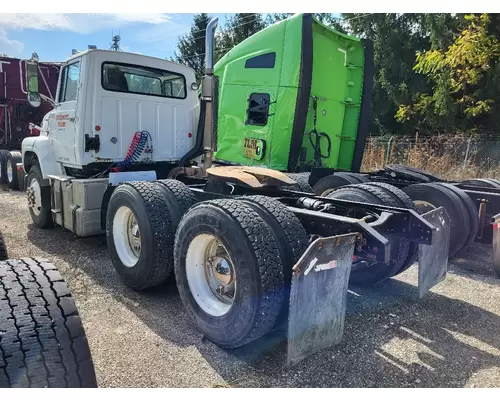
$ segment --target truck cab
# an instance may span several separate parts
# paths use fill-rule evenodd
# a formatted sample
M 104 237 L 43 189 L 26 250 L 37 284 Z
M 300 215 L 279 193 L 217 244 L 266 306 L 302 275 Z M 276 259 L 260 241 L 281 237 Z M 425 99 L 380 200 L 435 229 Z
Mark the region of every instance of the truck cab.
M 147 149 L 137 157 L 136 161 L 145 161 L 166 166 L 179 160 L 191 149 L 194 143 L 199 110 L 195 74 L 191 68 L 164 60 L 137 54 L 104 50 L 91 49 L 74 55 L 63 63 L 57 88 L 54 109 L 44 116 L 39 136 L 26 138 L 22 143 L 23 166 L 27 175 L 34 164 L 39 166 L 43 179 L 51 175 L 68 175 L 79 177 L 89 177 L 125 159 L 137 131 L 148 135 Z

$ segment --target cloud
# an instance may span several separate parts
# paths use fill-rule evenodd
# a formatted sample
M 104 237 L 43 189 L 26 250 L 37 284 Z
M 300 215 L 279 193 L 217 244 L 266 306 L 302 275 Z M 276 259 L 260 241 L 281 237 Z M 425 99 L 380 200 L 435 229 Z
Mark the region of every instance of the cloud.
M 15 40 L 8 39 L 6 30 L 0 27 L 0 54 L 4 53 L 10 56 L 16 56 L 20 55 L 24 47 L 24 45 L 22 42 Z
M 15 13 L 11 14 L 0 14 L 0 29 L 6 30 L 13 29 L 57 30 L 70 31 L 80 33 L 90 33 L 109 28 L 119 28 L 131 24 L 143 23 L 146 24 L 162 24 L 170 21 L 170 17 L 166 14 L 125 14 L 121 13 L 111 14 L 76 14 L 50 13 L 38 14 Z

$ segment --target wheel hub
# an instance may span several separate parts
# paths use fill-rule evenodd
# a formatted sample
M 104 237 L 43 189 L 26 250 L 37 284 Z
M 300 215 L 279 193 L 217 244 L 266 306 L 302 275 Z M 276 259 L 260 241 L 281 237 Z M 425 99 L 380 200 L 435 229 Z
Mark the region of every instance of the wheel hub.
M 202 309 L 207 313 L 213 316 L 221 316 L 226 314 L 231 308 L 235 299 L 237 285 L 236 282 L 236 272 L 232 261 L 224 245 L 213 234 L 200 234 L 191 241 L 186 256 L 186 274 L 190 290 L 195 300 Z
M 141 238 L 139 226 L 136 219 L 134 214 L 132 212 L 128 218 L 128 228 L 127 233 L 129 245 L 132 251 L 136 257 L 139 257 L 141 249 Z
M 36 179 L 32 179 L 29 183 L 29 185 L 26 189 L 26 194 L 27 198 L 28 206 L 36 216 L 40 214 L 41 206 L 41 196 L 40 185 Z

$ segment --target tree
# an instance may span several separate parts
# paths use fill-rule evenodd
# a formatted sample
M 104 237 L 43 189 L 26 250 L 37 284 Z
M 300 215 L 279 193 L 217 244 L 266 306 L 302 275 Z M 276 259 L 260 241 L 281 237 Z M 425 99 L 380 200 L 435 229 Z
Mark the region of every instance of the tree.
M 396 115 L 398 121 L 420 120 L 419 125 L 424 129 L 457 130 L 471 129 L 479 124 L 483 124 L 494 115 L 498 115 L 499 107 L 497 99 L 500 93 L 500 88 L 498 76 L 500 71 L 500 42 L 495 36 L 488 33 L 490 18 L 488 14 L 464 16 L 467 26 L 456 36 L 449 47 L 441 45 L 423 52 L 417 52 L 414 71 L 424 76 L 432 83 L 432 89 L 427 92 L 418 92 L 413 98 L 411 104 L 401 104 Z
M 207 13 L 201 13 L 194 16 L 190 31 L 178 39 L 177 49 L 174 53 L 174 57 L 173 61 L 187 65 L 195 70 L 197 82 L 198 80 L 199 82 L 204 73 L 205 40 L 206 34 L 206 28 L 211 18 Z
M 237 13 L 229 18 L 220 37 L 220 43 L 218 51 L 222 53 L 226 52 L 257 32 L 265 28 L 266 24 L 261 14 L 257 13 Z

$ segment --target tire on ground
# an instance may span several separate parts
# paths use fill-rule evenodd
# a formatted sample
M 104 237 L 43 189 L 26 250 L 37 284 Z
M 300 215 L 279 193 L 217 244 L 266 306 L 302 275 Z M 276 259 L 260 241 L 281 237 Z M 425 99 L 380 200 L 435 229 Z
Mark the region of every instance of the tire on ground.
M 391 245 L 391 256 L 389 264 L 381 263 L 376 263 L 369 266 L 365 266 L 359 262 L 354 263 L 351 271 L 350 282 L 357 285 L 371 285 L 376 284 L 388 279 L 396 274 L 406 266 L 406 262 L 410 259 L 410 241 L 403 238 L 390 237 Z M 362 202 L 366 203 L 400 207 L 400 202 L 394 199 L 393 194 L 389 193 L 386 189 L 369 184 L 359 184 L 338 189 L 326 196 L 335 199 L 342 199 Z
M 317 195 L 322 196 L 326 196 L 334 190 L 338 188 L 354 184 L 362 183 L 368 181 L 362 174 L 342 172 L 337 172 L 332 175 L 328 175 L 318 180 L 313 187 L 313 192 Z
M 470 228 L 468 236 L 465 244 L 462 249 L 469 247 L 473 243 L 475 239 L 478 234 L 480 222 L 479 217 L 479 211 L 471 198 L 461 189 L 451 184 L 445 183 L 436 183 L 436 184 L 447 188 L 451 190 L 458 196 L 459 196 L 467 211 L 470 223 Z
M 297 185 L 300 189 L 300 191 L 308 193 L 313 193 L 313 189 L 309 183 L 309 178 L 310 174 L 308 172 L 305 172 L 301 173 L 286 173 L 287 176 L 297 182 Z M 290 190 L 290 188 L 286 186 L 285 190 L 288 189 Z
M 256 211 L 272 231 L 277 242 L 281 258 L 283 263 L 284 287 L 284 303 L 282 312 L 279 319 L 279 323 L 283 322 L 288 314 L 288 305 L 292 275 L 292 268 L 303 254 L 309 245 L 309 238 L 299 219 L 284 205 L 275 199 L 259 195 L 240 198 Z
M 165 199 L 164 192 L 153 182 L 128 182 L 120 185 L 115 189 L 109 201 L 106 218 L 106 235 L 109 254 L 117 272 L 125 284 L 135 290 L 141 290 L 161 284 L 168 278 L 173 269 L 173 249 L 175 233 L 171 212 Z M 137 254 L 132 251 L 126 242 L 130 240 L 128 229 L 130 225 L 135 225 L 136 233 L 140 233 L 139 240 L 140 248 Z
M 398 188 L 389 184 L 378 182 L 372 182 L 367 184 L 383 188 L 392 196 L 395 201 L 399 203 L 398 207 L 405 208 L 417 211 L 416 207 L 412 200 L 405 192 Z M 410 242 L 409 254 L 402 267 L 395 275 L 400 274 L 405 271 L 416 261 L 418 254 L 419 245 L 414 242 Z
M 176 234 L 175 247 L 175 276 L 180 297 L 188 314 L 206 337 L 223 348 L 236 348 L 255 340 L 269 332 L 275 325 L 283 306 L 284 294 L 283 263 L 280 254 L 278 242 L 269 226 L 252 207 L 242 201 L 231 199 L 222 199 L 202 202 L 192 207 L 182 219 Z M 206 250 L 215 240 L 220 243 L 230 262 L 231 277 L 236 277 L 236 288 L 232 301 L 223 305 L 206 282 L 207 254 Z
M 4 185 L 8 183 L 7 176 L 7 156 L 9 152 L 6 150 L 0 150 L 0 184 L 4 184 Z
M 6 245 L 5 241 L 1 232 L 0 233 L 0 261 L 6 260 L 8 258 L 8 254 Z
M 41 199 L 41 206 L 38 211 L 38 215 L 30 206 L 29 210 L 30 214 L 33 221 L 36 226 L 42 229 L 46 229 L 51 228 L 54 226 L 53 218 L 51 208 L 51 197 L 50 188 L 45 186 L 40 186 L 43 179 L 41 170 L 39 165 L 35 163 L 30 169 L 27 176 L 27 188 L 29 188 L 32 182 L 36 180 L 40 189 Z M 30 191 L 27 189 L 27 195 L 30 196 Z
M 28 258 L 20 260 L 0 261 L 0 347 L 0 388 L 13 387 L 21 388 L 34 387 L 52 387 L 93 388 L 97 387 L 96 377 L 91 354 L 82 322 L 73 299 L 67 285 L 55 267 L 44 260 Z
M 20 163 L 22 160 L 22 156 L 20 152 L 16 151 L 12 151 L 7 154 L 6 166 L 7 172 L 7 179 L 8 187 L 13 190 L 19 190 L 19 184 L 17 170 L 17 163 Z M 9 169 L 11 172 L 11 177 L 9 177 Z
M 441 206 L 445 208 L 450 218 L 450 238 L 449 257 L 453 257 L 457 253 L 464 248 L 467 241 L 470 229 L 470 221 L 467 210 L 463 202 L 458 195 L 448 188 L 434 183 L 429 183 L 425 184 L 418 184 L 407 186 L 402 190 L 407 193 L 414 202 L 423 202 L 428 203 L 437 208 Z

